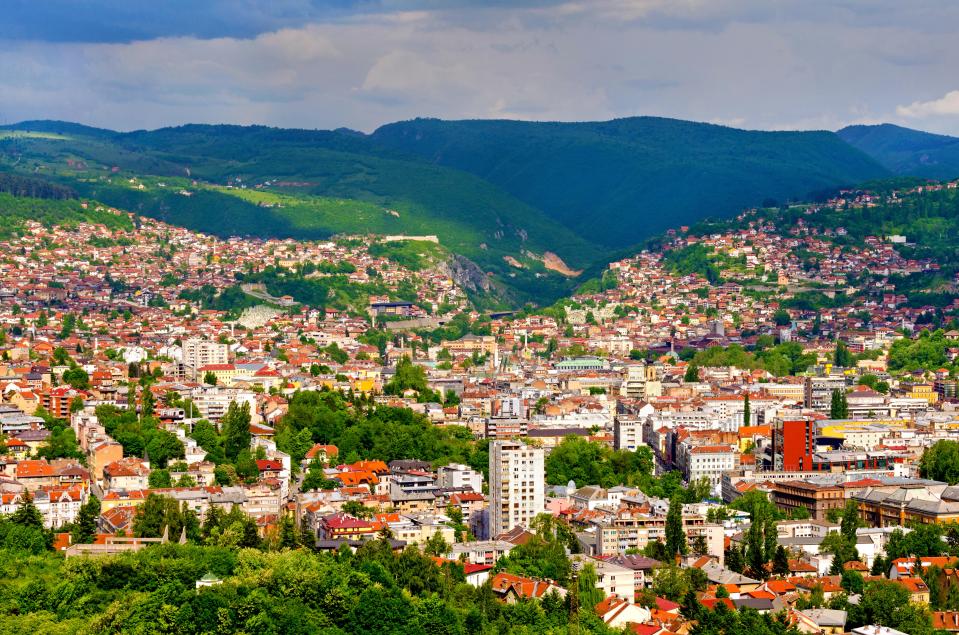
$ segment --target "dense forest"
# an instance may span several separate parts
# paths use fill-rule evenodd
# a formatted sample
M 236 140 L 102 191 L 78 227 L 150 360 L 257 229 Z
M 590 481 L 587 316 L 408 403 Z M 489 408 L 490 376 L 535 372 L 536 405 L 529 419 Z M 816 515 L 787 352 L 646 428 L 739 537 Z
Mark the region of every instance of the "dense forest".
M 0 172 L 0 193 L 6 193 L 18 197 L 27 197 L 41 199 L 63 199 L 76 198 L 76 192 L 71 188 L 60 185 L 47 180 L 34 178 L 7 172 Z

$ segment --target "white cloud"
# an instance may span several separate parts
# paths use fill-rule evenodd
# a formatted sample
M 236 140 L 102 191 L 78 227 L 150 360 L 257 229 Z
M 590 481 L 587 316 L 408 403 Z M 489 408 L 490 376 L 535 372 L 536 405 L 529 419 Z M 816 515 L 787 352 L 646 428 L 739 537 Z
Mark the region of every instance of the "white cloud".
M 923 125 L 946 133 L 959 134 L 959 120 L 941 116 L 959 101 L 956 91 L 932 102 L 908 104 L 919 94 L 944 94 L 955 88 L 952 60 L 959 59 L 959 41 L 949 29 L 937 29 L 946 11 L 897 15 L 895 20 L 874 12 L 854 20 L 856 0 L 838 1 L 828 10 L 811 3 L 781 11 L 745 0 L 571 0 L 557 6 L 531 2 L 532 8 L 423 10 L 353 15 L 347 19 L 283 29 L 248 38 L 171 37 L 117 44 L 0 42 L 0 120 L 62 118 L 117 129 L 148 128 L 190 122 L 256 123 L 315 128 L 350 127 L 369 131 L 382 123 L 419 116 L 454 118 L 491 117 L 550 120 L 595 120 L 643 114 L 721 122 L 749 128 L 835 128 L 857 121 L 906 121 L 924 116 Z
M 959 115 L 959 90 L 953 90 L 946 94 L 941 98 L 929 101 L 915 101 L 908 105 L 896 107 L 896 113 L 900 116 L 912 119 L 943 116 L 955 116 Z

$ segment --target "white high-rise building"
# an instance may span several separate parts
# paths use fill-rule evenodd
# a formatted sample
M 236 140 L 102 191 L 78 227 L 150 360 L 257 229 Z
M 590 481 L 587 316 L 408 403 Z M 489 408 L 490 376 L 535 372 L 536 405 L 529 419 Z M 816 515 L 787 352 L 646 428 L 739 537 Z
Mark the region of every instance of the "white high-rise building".
M 542 448 L 531 447 L 517 441 L 499 440 L 490 443 L 490 503 L 489 507 L 490 525 L 490 535 L 494 536 L 508 531 L 517 526 L 528 527 L 533 518 L 545 510 L 545 485 L 544 452 Z
M 184 341 L 182 345 L 182 361 L 184 365 L 195 370 L 203 366 L 229 363 L 229 345 L 198 338 L 191 338 Z

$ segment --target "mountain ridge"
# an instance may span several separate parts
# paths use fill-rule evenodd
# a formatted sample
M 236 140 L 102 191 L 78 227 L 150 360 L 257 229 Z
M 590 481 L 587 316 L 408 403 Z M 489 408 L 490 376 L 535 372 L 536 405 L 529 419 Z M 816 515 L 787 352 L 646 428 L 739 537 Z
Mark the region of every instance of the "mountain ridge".
M 895 174 L 905 176 L 915 176 L 939 179 L 950 179 L 959 176 L 959 138 L 921 131 L 892 124 L 885 123 L 876 125 L 862 125 L 848 126 L 836 132 L 841 139 L 871 156 Z

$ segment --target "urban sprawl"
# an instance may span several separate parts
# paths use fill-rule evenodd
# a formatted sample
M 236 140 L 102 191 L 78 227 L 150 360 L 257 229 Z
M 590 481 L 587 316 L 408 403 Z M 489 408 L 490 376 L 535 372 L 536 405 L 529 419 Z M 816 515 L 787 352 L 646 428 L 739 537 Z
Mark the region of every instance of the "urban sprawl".
M 15 520 L 37 512 L 65 558 L 99 558 L 154 548 L 154 543 L 293 546 L 337 554 L 383 540 L 396 552 L 414 547 L 505 603 L 552 602 L 574 593 L 608 626 L 643 635 L 698 632 L 690 601 L 702 611 L 758 611 L 806 633 L 910 634 L 910 623 L 959 633 L 959 331 L 928 328 L 936 308 L 914 305 L 892 282 L 939 270 L 940 262 L 907 257 L 910 236 L 874 236 L 844 249 L 833 240 L 846 232 L 800 221 L 788 227 L 750 211 L 732 229 L 714 233 L 676 228 L 657 247 L 609 265 L 602 277 L 548 308 L 499 313 L 476 310 L 452 272 L 436 260 L 389 257 L 431 243 L 432 238 L 353 236 L 320 241 L 219 239 L 139 216 L 126 228 L 28 223 L 20 234 L 0 241 L 0 511 Z M 810 216 L 875 203 L 869 194 L 850 192 L 804 210 Z M 809 305 L 788 301 L 813 292 L 828 299 L 864 293 L 865 302 Z M 711 272 L 685 270 L 679 260 L 708 253 Z M 224 582 L 212 574 L 197 580 L 197 589 Z

